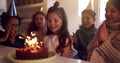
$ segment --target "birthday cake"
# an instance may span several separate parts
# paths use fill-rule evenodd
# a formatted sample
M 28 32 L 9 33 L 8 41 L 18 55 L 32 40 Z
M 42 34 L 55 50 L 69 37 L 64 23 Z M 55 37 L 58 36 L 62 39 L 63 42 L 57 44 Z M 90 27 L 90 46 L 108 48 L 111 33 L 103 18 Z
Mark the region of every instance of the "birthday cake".
M 35 37 L 36 34 L 35 33 L 31 33 L 31 36 L 27 36 L 26 39 L 25 47 L 24 48 L 20 48 L 16 50 L 16 59 L 25 60 L 38 59 L 47 58 L 48 56 L 48 50 L 46 46 L 45 47 L 43 42 L 38 42 L 37 37 Z
M 25 60 L 38 59 L 47 58 L 48 56 L 48 51 L 46 47 L 43 46 L 35 50 L 31 49 L 27 48 L 29 49 L 24 48 L 18 49 L 16 51 L 16 59 Z

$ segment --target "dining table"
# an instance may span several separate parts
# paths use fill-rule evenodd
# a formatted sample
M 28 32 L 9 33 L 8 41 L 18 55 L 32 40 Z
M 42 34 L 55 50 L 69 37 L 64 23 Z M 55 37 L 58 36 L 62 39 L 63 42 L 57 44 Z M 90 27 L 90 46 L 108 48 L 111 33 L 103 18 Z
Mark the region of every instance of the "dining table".
M 59 56 L 60 55 L 55 55 L 57 56 L 53 59 L 49 61 L 43 63 L 91 63 L 91 62 L 78 59 L 71 58 Z M 0 63 L 13 63 L 15 62 L 11 62 L 8 57 L 8 54 L 14 51 L 16 51 L 16 48 L 12 47 L 11 47 L 0 45 Z M 38 61 L 38 63 L 39 63 L 39 62 Z

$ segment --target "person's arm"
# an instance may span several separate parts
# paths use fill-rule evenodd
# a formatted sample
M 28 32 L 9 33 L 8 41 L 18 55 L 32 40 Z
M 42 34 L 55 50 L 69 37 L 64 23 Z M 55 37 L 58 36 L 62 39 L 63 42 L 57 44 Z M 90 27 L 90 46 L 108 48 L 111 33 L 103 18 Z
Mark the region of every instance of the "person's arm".
M 6 27 L 4 35 L 1 37 L 0 38 L 0 42 L 3 42 L 7 40 L 10 34 L 11 30 L 11 26 L 6 25 Z
M 89 43 L 87 48 L 88 54 L 88 60 L 90 60 L 90 58 L 94 49 L 98 47 L 99 45 L 98 46 L 97 34 L 95 32 L 95 34 L 92 41 Z
M 70 44 L 63 49 L 63 53 L 61 53 L 61 56 L 68 57 L 69 57 L 71 49 L 70 50 L 70 45 L 72 44 Z M 65 46 L 66 45 L 69 43 L 67 38 Z
M 7 40 L 9 36 L 10 32 L 11 31 L 5 31 L 5 35 L 4 33 L 3 37 L 0 37 L 0 42 L 3 42 Z
M 77 37 L 75 33 L 73 31 L 72 39 L 73 43 L 77 43 Z
M 79 51 L 81 50 L 81 38 L 82 40 L 81 36 L 80 29 L 75 32 L 77 33 L 74 33 L 74 39 L 76 40 L 73 41 L 73 45 L 76 50 Z

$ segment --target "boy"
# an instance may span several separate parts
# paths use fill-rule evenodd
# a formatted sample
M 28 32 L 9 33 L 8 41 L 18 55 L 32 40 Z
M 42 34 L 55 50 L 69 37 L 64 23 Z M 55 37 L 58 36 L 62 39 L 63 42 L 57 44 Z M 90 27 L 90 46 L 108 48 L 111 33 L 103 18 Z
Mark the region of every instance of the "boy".
M 86 9 L 82 11 L 82 25 L 80 26 L 80 30 L 79 28 L 73 36 L 73 39 L 74 43 L 73 44 L 74 48 L 78 51 L 78 55 L 77 53 L 76 58 L 84 60 L 87 60 L 87 55 L 88 57 L 87 53 L 88 55 L 87 51 L 87 47 L 89 43 L 93 38 L 94 34 L 96 30 L 95 26 L 94 25 L 96 13 L 92 10 L 88 9 Z

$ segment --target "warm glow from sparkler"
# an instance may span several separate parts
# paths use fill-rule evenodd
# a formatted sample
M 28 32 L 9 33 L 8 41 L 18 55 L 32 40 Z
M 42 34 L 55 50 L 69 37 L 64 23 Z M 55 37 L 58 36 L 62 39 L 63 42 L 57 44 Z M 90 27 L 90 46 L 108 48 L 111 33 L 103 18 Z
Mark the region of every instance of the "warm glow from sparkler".
M 20 50 L 29 51 L 32 53 L 35 53 L 40 51 L 41 49 L 42 51 L 42 46 L 43 48 L 44 44 L 41 40 L 41 42 L 38 42 L 38 38 L 36 37 L 36 33 L 35 32 L 31 32 L 31 35 L 29 36 L 24 37 L 20 36 L 18 37 L 21 39 L 25 39 L 25 47 L 24 48 L 20 48 Z
M 26 44 L 25 48 L 28 49 L 33 53 L 39 51 L 36 49 L 38 49 L 44 44 L 40 42 L 40 44 L 38 41 L 36 36 L 35 38 L 36 33 L 31 32 L 31 36 L 27 36 L 26 39 L 26 41 L 25 46 Z
M 37 39 L 37 37 L 35 37 L 31 39 L 31 37 L 29 36 L 27 36 L 26 42 L 29 46 L 30 45 L 38 44 Z

